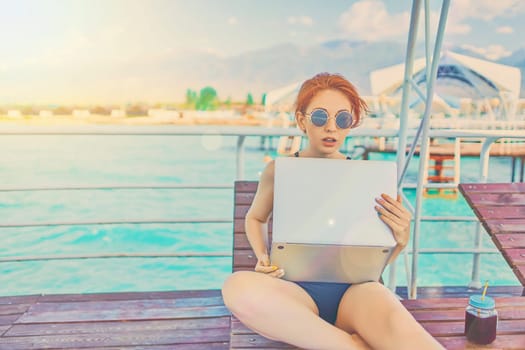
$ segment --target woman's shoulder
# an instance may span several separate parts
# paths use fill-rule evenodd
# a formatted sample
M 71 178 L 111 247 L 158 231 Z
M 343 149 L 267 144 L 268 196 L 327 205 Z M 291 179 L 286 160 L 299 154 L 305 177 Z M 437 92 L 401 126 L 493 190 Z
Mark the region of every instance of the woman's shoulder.
M 261 175 L 261 180 L 264 181 L 270 181 L 273 183 L 274 176 L 275 172 L 275 160 L 270 160 L 266 165 Z

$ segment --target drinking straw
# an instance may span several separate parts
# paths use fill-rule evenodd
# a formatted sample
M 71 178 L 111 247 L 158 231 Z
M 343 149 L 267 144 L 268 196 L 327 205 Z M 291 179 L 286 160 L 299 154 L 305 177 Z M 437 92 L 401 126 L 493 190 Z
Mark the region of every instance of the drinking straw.
M 486 280 L 484 289 L 482 295 L 481 299 L 483 302 L 488 286 L 488 280 Z

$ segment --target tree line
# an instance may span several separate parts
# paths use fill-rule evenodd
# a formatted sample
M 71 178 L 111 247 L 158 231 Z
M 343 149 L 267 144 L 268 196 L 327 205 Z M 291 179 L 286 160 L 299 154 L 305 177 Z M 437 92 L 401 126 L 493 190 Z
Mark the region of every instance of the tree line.
M 191 89 L 187 89 L 186 94 L 186 108 L 192 108 L 203 111 L 208 110 L 216 110 L 218 107 L 223 106 L 227 108 L 231 107 L 232 103 L 230 96 L 225 101 L 220 101 L 217 92 L 212 86 L 207 86 L 202 88 L 198 94 L 197 91 Z M 244 103 L 244 105 L 248 106 L 252 106 L 256 104 L 252 94 L 248 93 Z M 266 94 L 263 94 L 261 100 L 261 105 L 265 105 Z

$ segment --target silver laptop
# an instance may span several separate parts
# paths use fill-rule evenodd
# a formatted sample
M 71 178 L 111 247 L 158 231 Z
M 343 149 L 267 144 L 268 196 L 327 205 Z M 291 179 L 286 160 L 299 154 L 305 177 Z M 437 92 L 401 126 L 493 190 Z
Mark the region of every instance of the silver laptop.
M 281 157 L 276 159 L 275 167 L 273 222 L 273 234 L 271 252 L 271 263 L 285 270 L 285 279 L 295 281 L 339 282 L 354 283 L 379 280 L 396 244 L 389 228 L 379 218 L 374 208 L 376 204 L 375 200 L 382 192 L 396 198 L 397 172 L 396 163 L 388 161 L 341 160 L 314 158 Z

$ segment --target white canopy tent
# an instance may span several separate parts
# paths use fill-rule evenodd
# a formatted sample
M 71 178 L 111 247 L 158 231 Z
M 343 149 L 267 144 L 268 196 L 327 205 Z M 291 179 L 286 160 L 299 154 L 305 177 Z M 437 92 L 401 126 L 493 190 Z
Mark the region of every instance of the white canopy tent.
M 294 104 L 302 82 L 295 82 L 268 92 L 266 95 L 265 104 L 265 109 L 267 112 L 274 111 L 285 111 L 290 112 Z
M 435 85 L 435 93 L 455 109 L 459 107 L 459 99 L 468 98 L 475 100 L 490 98 L 501 98 L 515 100 L 519 97 L 520 91 L 521 72 L 519 68 L 479 59 L 448 51 L 441 54 Z M 373 71 L 370 75 L 372 94 L 377 95 L 383 95 L 392 96 L 401 94 L 405 67 L 404 63 Z M 426 79 L 426 62 L 425 58 L 414 60 L 412 78 L 425 94 Z M 416 103 L 417 96 L 413 96 L 411 104 Z

